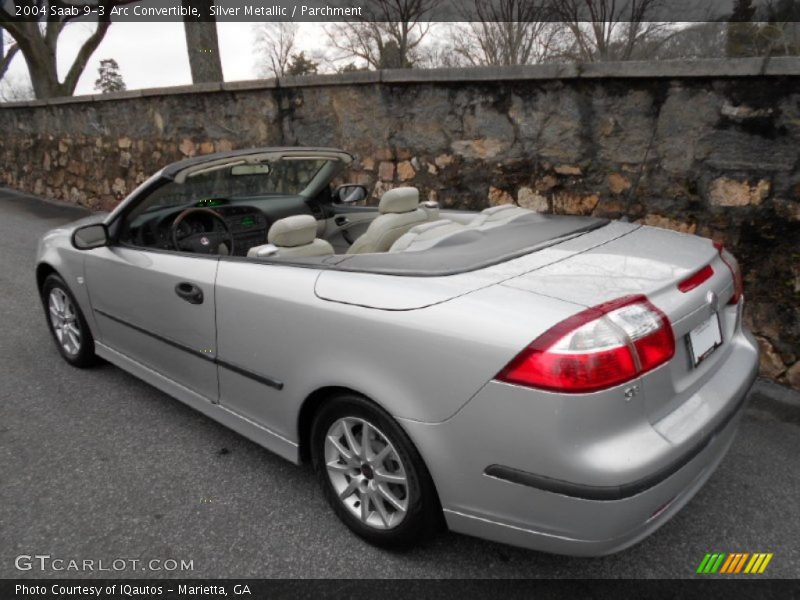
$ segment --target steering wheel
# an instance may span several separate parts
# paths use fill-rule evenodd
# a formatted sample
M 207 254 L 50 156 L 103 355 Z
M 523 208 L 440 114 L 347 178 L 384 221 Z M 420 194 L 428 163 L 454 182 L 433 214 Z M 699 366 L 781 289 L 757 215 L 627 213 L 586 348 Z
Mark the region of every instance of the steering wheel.
M 219 254 L 220 244 L 225 243 L 228 248 L 228 254 L 234 254 L 234 238 L 227 223 L 218 213 L 208 208 L 196 207 L 190 207 L 178 214 L 171 224 L 171 239 L 176 250 L 182 250 L 202 254 Z M 189 217 L 198 214 L 208 215 L 222 224 L 223 231 L 208 231 L 193 233 L 180 237 L 178 229 L 181 223 Z

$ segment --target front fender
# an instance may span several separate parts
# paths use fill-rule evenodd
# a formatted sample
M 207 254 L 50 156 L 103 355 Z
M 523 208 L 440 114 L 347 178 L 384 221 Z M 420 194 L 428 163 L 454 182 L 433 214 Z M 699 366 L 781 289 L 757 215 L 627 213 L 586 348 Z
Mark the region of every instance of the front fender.
M 37 250 L 36 267 L 37 289 L 40 289 L 42 282 L 49 272 L 55 272 L 63 279 L 75 298 L 90 328 L 91 332 L 95 337 L 97 329 L 92 311 L 88 288 L 85 284 L 84 271 L 85 253 L 90 251 L 79 251 L 72 246 L 70 239 L 75 228 L 102 220 L 102 215 L 94 215 L 72 223 L 68 226 L 51 230 L 40 239 Z

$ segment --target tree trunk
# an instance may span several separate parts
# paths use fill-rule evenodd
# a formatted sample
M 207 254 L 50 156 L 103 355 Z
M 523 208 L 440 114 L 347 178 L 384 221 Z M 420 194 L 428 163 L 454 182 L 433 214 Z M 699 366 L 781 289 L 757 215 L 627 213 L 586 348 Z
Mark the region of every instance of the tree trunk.
M 23 52 L 23 55 L 26 60 L 31 81 L 35 95 L 37 99 L 46 99 L 63 95 L 61 92 L 61 86 L 58 81 L 55 65 L 52 61 L 46 60 L 32 59 Z
M 102 41 L 110 25 L 107 15 L 105 19 L 98 22 L 95 31 L 83 42 L 63 81 L 59 81 L 56 57 L 58 39 L 67 21 L 49 21 L 45 29 L 41 31 L 37 22 L 6 22 L 5 27 L 14 38 L 19 49 L 27 64 L 33 89 L 37 99 L 46 99 L 59 96 L 72 96 L 79 79 L 92 55 Z M 0 11 L 1 18 L 4 11 Z
M 4 52 L 4 43 L 3 34 L 4 30 L 0 27 L 0 79 L 2 79 L 10 65 L 11 61 L 19 50 L 19 46 L 15 43 L 9 46 L 8 52 Z
M 181 0 L 184 7 L 194 6 L 200 9 L 200 19 L 184 17 L 185 36 L 193 83 L 216 82 L 222 82 L 223 78 L 216 25 L 216 20 L 210 16 L 210 7 L 214 4 L 213 0 Z
M 41 38 L 26 37 L 18 40 L 21 52 L 26 62 L 32 86 L 37 99 L 47 99 L 61 95 L 60 85 L 57 72 L 56 55 L 55 48 L 51 47 Z

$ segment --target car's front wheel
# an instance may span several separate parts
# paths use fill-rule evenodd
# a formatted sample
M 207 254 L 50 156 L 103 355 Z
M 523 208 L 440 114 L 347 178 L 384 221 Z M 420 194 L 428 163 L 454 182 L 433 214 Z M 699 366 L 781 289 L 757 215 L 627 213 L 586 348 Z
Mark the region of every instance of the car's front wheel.
M 420 456 L 405 433 L 390 415 L 365 398 L 354 394 L 343 394 L 329 401 L 316 416 L 311 433 L 311 450 L 312 462 L 325 496 L 336 513 L 351 530 L 371 543 L 384 547 L 401 548 L 412 546 L 437 530 L 441 519 L 441 513 L 432 480 Z
M 48 326 L 60 353 L 67 362 L 76 367 L 87 367 L 97 363 L 97 358 L 94 351 L 94 341 L 84 316 L 77 302 L 62 278 L 55 274 L 50 274 L 44 281 L 41 289 L 42 299 L 47 318 Z

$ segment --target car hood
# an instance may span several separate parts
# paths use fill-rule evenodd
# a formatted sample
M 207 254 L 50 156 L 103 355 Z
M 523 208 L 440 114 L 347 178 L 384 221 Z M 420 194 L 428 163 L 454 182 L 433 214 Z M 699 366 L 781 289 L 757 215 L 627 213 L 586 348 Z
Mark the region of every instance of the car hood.
M 331 270 L 325 271 L 318 277 L 315 288 L 316 295 L 324 300 L 384 310 L 414 310 L 441 303 L 476 290 L 511 280 L 551 265 L 556 265 L 571 258 L 625 236 L 639 229 L 641 225 L 619 222 L 611 222 L 604 226 L 516 258 L 487 267 L 454 275 L 432 276 L 394 275 Z

